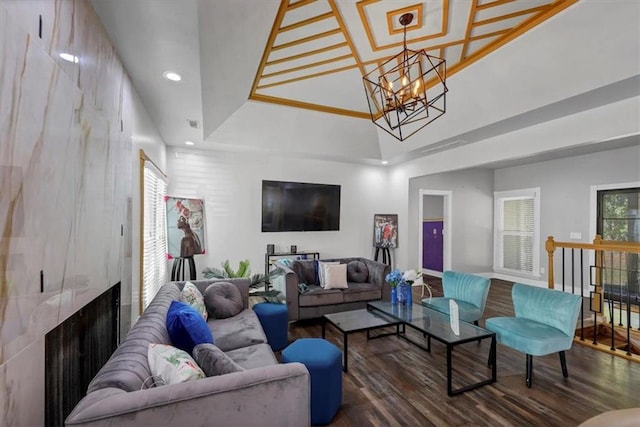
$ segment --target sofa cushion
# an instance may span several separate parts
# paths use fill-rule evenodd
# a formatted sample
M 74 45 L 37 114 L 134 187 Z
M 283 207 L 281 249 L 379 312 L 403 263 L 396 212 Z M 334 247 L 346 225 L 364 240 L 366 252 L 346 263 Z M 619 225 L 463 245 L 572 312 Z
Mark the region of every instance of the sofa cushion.
M 365 263 L 358 261 L 352 261 L 347 264 L 347 281 L 352 282 L 361 283 L 366 281 L 368 277 L 368 269 Z
M 347 279 L 347 264 L 339 264 L 337 265 L 329 265 L 325 266 L 325 289 L 344 289 L 348 288 Z
M 343 292 L 344 303 L 352 302 L 365 301 L 377 300 L 382 297 L 382 291 L 380 286 L 369 283 L 368 282 L 362 283 L 349 282 L 348 290 L 347 288 Z
M 271 348 L 268 344 L 258 344 L 237 349 L 227 352 L 226 355 L 239 365 L 246 369 L 250 369 L 279 364 Z
M 209 343 L 213 344 L 213 338 L 211 332 L 201 314 L 195 311 L 192 307 L 185 303 L 177 301 L 172 301 L 168 311 L 166 323 L 168 332 L 172 342 L 175 346 L 189 353 L 190 354 L 195 346 L 202 343 Z
M 296 260 L 292 262 L 290 269 L 296 274 L 299 283 L 314 284 L 318 284 L 317 271 L 317 260 Z
M 151 372 L 154 377 L 154 384 L 175 384 L 205 378 L 205 374 L 191 357 L 185 351 L 169 345 L 163 344 L 150 343 L 148 346 L 148 361 Z
M 325 267 L 329 265 L 337 265 L 341 263 L 338 261 L 319 261 L 318 264 L 318 276 L 319 280 L 318 284 L 322 287 L 324 288 L 326 284 L 326 272 Z
M 252 309 L 245 309 L 237 315 L 230 318 L 222 319 L 211 319 L 207 322 L 208 326 L 215 338 L 215 345 L 225 352 L 239 348 L 257 344 L 267 343 L 267 339 L 256 314 Z
M 208 286 L 205 291 L 204 300 L 209 316 L 216 319 L 222 319 L 235 316 L 243 310 L 243 301 L 240 292 L 236 286 L 228 282 L 217 282 Z
M 229 373 L 244 371 L 245 369 L 236 363 L 221 350 L 216 346 L 212 344 L 201 344 L 194 347 L 193 354 L 194 359 L 200 368 L 203 370 L 207 377 L 222 375 Z
M 322 305 L 339 304 L 344 302 L 343 293 L 344 291 L 340 289 L 324 289 L 317 285 L 311 285 L 308 292 L 298 295 L 299 301 L 299 306 L 313 306 Z
M 186 303 L 195 309 L 199 314 L 200 312 L 206 322 L 208 315 L 204 301 L 204 298 L 202 294 L 194 284 L 190 282 L 186 282 L 181 292 L 180 300 Z

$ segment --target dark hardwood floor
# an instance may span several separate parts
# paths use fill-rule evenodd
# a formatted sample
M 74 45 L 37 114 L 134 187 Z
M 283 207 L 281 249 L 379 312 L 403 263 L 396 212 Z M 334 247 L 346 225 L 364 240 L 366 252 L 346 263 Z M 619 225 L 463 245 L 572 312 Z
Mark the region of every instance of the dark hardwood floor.
M 556 354 L 542 357 L 534 357 L 533 365 L 534 375 L 532 389 L 527 388 L 525 382 L 525 355 L 498 344 L 497 353 L 497 382 L 453 397 L 448 397 L 446 391 L 446 347 L 433 339 L 430 354 L 394 336 L 368 341 L 364 333 L 356 333 L 349 336 L 349 372 L 343 375 L 343 403 L 340 411 L 330 425 L 335 427 L 360 426 L 575 426 L 593 416 L 606 411 L 640 406 L 640 364 L 606 354 L 575 343 L 566 354 L 569 376 L 566 382 L 562 376 L 559 358 Z M 454 352 L 454 380 L 454 387 L 462 385 L 464 381 L 476 381 L 490 374 L 486 364 L 490 341 L 486 340 L 479 344 L 474 342 L 456 348 Z M 511 283 L 493 280 L 484 317 L 512 316 Z M 291 324 L 290 339 L 321 336 L 321 321 L 316 320 Z M 342 349 L 342 336 L 333 327 L 327 327 L 327 339 Z M 434 296 L 442 296 L 440 281 L 435 280 L 432 287 Z M 414 301 L 420 301 L 420 288 L 414 288 Z

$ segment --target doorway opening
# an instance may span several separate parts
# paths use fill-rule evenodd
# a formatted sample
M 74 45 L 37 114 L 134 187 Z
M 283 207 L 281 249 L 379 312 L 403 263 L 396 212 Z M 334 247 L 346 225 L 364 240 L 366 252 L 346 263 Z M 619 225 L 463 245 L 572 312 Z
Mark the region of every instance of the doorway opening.
M 431 276 L 442 277 L 442 272 L 451 269 L 451 256 L 452 246 L 451 242 L 452 232 L 452 223 L 451 219 L 452 211 L 452 191 L 419 189 L 419 221 L 418 228 L 419 232 L 418 259 L 421 264 L 422 272 Z

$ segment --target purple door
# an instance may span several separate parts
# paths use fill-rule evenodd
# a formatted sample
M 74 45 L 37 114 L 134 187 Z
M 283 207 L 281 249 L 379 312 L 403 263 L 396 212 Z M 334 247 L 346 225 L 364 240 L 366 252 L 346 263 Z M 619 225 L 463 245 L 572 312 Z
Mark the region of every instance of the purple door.
M 443 271 L 443 221 L 423 221 L 423 268 L 441 272 Z

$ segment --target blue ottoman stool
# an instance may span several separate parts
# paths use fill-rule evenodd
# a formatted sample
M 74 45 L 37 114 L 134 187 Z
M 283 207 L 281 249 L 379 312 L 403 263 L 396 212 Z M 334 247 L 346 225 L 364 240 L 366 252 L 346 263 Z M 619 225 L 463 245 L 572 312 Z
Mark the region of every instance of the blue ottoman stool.
M 273 351 L 278 351 L 286 347 L 288 343 L 288 312 L 286 304 L 279 304 L 266 302 L 254 305 L 253 308 L 265 332 L 269 344 Z
M 342 353 L 337 347 L 324 339 L 316 338 L 306 338 L 297 340 L 286 348 L 281 354 L 281 363 L 298 362 L 303 363 L 309 371 L 311 379 L 311 424 L 316 425 L 325 425 L 329 423 L 340 409 L 342 401 Z

